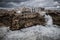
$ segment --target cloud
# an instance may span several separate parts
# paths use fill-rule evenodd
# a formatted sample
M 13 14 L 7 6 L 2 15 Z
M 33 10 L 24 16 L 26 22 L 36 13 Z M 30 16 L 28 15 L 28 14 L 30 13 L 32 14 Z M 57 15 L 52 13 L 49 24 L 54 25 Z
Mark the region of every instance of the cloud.
M 16 7 L 20 7 L 24 6 L 29 7 L 43 7 L 47 9 L 56 9 L 57 7 L 58 5 L 59 7 L 59 3 L 57 1 L 51 0 L 22 0 L 18 2 L 18 1 L 11 0 L 13 1 L 2 3 L 0 5 L 2 7 L 13 7 L 11 8 Z M 1 5 L 2 4 L 4 5 Z
M 10 3 L 11 5 L 19 7 L 17 6 L 23 6 L 34 7 L 54 7 L 59 4 L 57 1 L 55 3 L 54 0 L 48 0 L 50 1 L 46 0 L 28 0 L 28 1 L 17 3 L 13 3 L 15 2 Z

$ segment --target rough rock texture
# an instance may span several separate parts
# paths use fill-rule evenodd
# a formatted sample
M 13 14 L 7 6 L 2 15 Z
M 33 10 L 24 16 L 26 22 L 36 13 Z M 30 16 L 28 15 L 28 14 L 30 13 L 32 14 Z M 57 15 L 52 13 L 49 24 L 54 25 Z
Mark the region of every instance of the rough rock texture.
M 11 11 L 3 10 L 1 8 L 0 13 L 0 26 L 5 25 L 6 26 L 10 26 L 12 22 L 11 21 L 15 13 L 13 12 L 15 11 Z
M 0 26 L 10 26 L 10 28 L 11 30 L 18 30 L 18 29 L 26 28 L 26 27 L 30 27 L 34 25 L 45 25 L 45 19 L 44 19 L 44 16 L 42 16 L 39 14 L 39 12 L 36 13 L 36 12 L 32 12 L 32 11 L 35 11 L 35 10 L 31 10 L 31 13 L 30 10 L 24 9 L 22 12 L 18 13 L 16 12 L 16 10 L 10 10 L 9 12 L 8 10 L 3 10 L 3 9 L 0 9 Z M 53 24 L 60 25 L 60 12 L 58 10 L 42 10 L 42 11 L 45 11 L 47 13 L 52 16 L 52 19 L 53 19 Z M 41 9 L 40 9 L 40 12 L 41 12 Z M 38 10 L 37 10 L 38 11 Z
M 13 30 L 19 29 L 23 28 L 30 27 L 34 25 L 44 25 L 45 22 L 44 17 L 41 16 L 37 13 L 31 13 L 27 14 L 29 13 L 26 13 L 22 14 L 15 14 L 15 16 L 12 20 L 12 26 L 10 27 L 12 31 Z
M 48 13 L 51 17 L 52 15 L 53 23 L 54 24 L 59 25 L 60 27 L 60 12 L 57 10 L 48 10 L 47 14 Z
M 16 13 L 16 12 L 12 10 L 13 11 L 1 10 L 0 11 L 1 11 L 0 14 L 0 26 L 5 25 L 6 26 L 10 26 L 11 31 L 12 30 L 16 30 L 24 28 L 33 26 L 34 25 L 44 25 L 45 21 L 43 16 L 39 16 L 41 15 L 38 13 Z

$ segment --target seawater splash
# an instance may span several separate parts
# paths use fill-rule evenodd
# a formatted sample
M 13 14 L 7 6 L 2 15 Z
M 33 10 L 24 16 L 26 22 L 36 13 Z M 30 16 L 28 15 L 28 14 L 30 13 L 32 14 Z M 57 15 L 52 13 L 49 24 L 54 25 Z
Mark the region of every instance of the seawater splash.
M 39 15 L 40 14 L 42 16 L 44 16 L 46 22 L 45 25 L 48 26 L 52 26 L 53 24 L 53 20 L 51 16 L 49 15 L 47 15 L 49 14 L 43 11 L 40 11 Z
M 60 40 L 60 28 L 58 28 L 51 26 L 53 27 L 48 27 L 40 25 L 35 25 L 37 26 L 32 26 L 32 27 L 19 30 L 15 31 L 11 31 L 7 33 L 4 37 L 4 40 L 55 40 L 59 39 Z
M 52 26 L 53 24 L 53 20 L 51 16 L 50 15 L 46 15 L 45 13 L 45 19 L 47 27 L 48 26 Z

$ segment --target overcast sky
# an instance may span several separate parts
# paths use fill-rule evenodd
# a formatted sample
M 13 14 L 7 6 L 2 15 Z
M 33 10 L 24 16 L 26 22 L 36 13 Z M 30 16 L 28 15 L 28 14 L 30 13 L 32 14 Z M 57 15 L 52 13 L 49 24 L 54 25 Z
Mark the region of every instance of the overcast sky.
M 52 7 L 58 5 L 58 3 L 60 1 L 60 0 L 56 0 L 55 1 L 57 1 L 59 1 L 57 2 L 55 2 L 53 1 L 55 0 L 4 0 L 0 0 L 0 7 L 5 8 L 18 7 L 22 6 L 26 6 L 37 7 Z
M 28 0 L 0 0 L 0 2 L 19 2 L 26 1 Z

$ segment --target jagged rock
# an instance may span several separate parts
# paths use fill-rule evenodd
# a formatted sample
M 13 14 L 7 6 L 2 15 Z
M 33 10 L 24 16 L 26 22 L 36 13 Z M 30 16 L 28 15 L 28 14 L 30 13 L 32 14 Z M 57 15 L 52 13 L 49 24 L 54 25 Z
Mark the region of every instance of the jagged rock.
M 43 16 L 40 15 L 42 14 L 38 12 L 36 13 L 37 12 L 32 12 L 31 10 L 31 13 L 29 9 L 29 12 L 27 9 L 26 12 L 24 8 L 24 11 L 20 12 L 22 13 L 18 13 L 14 10 L 8 11 L 9 10 L 0 9 L 0 26 L 10 26 L 10 29 L 13 30 L 18 30 L 23 28 L 30 27 L 34 25 L 45 25 L 45 20 Z M 44 11 L 48 13 L 48 14 L 52 16 L 53 21 L 53 25 L 54 24 L 60 25 L 60 12 L 55 10 L 42 10 Z M 40 12 L 41 12 L 41 11 L 40 10 Z
M 10 11 L 1 9 L 0 12 L 0 23 L 6 25 L 6 26 L 10 26 L 11 25 L 11 21 L 14 15 L 13 16 L 14 12 L 15 11 Z
M 24 10 L 24 13 L 20 13 L 20 14 L 15 12 L 14 10 L 10 11 L 6 10 L 0 10 L 1 11 L 0 16 L 0 24 L 6 26 L 10 26 L 11 31 L 12 30 L 16 30 L 24 28 L 33 26 L 34 25 L 44 25 L 45 21 L 43 16 L 39 16 L 41 15 L 38 13 L 29 13 L 27 12 L 26 14 Z
M 9 28 L 12 30 L 16 30 L 24 28 L 33 26 L 34 25 L 44 25 L 45 22 L 44 17 L 40 16 L 40 14 L 36 13 L 24 14 L 26 13 L 22 14 L 15 14 L 15 15 L 12 22 L 12 26 Z
M 56 11 L 53 10 L 51 11 L 49 11 L 48 14 L 51 15 L 53 20 L 53 24 L 58 25 L 60 26 L 60 12 L 59 12 L 55 10 Z

